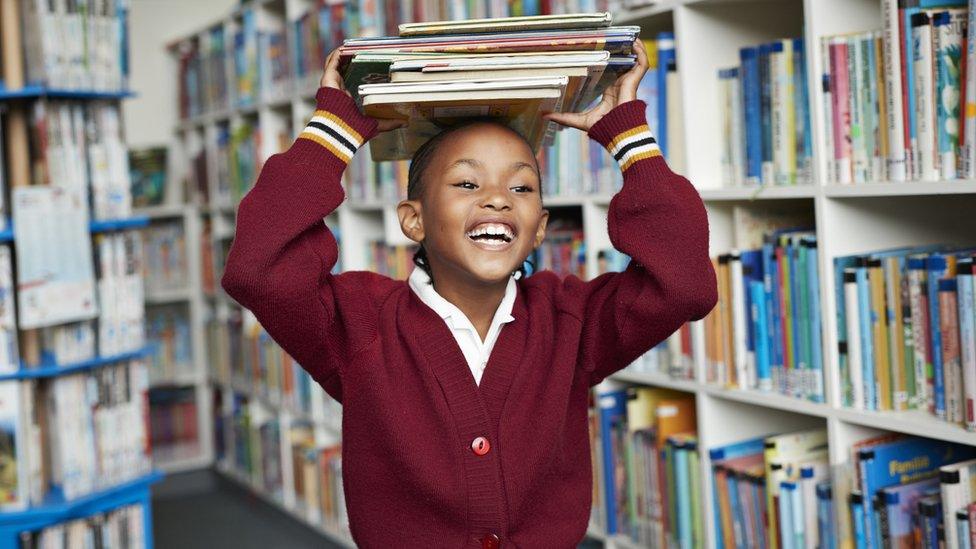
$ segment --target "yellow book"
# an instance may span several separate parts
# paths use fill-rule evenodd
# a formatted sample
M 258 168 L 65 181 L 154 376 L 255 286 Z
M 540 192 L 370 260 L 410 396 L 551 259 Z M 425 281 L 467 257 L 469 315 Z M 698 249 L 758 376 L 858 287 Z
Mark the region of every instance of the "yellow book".
M 905 328 L 903 320 L 901 286 L 902 286 L 901 265 L 902 258 L 893 256 L 884 258 L 884 263 L 883 267 L 885 282 L 887 320 L 890 368 L 892 373 L 892 405 L 895 410 L 908 410 L 908 376 L 905 353 Z
M 879 410 L 892 410 L 892 375 L 889 354 L 885 296 L 884 277 L 881 259 L 874 258 L 869 260 L 867 273 L 870 293 L 872 334 L 875 357 L 875 374 L 878 391 Z
M 719 377 L 718 381 L 724 384 L 729 384 L 732 378 L 731 373 L 735 371 L 735 366 L 733 362 L 733 340 L 731 294 L 730 282 L 729 255 L 719 256 L 717 274 L 718 284 L 720 328 L 721 344 L 720 353 L 721 361 L 718 366 Z

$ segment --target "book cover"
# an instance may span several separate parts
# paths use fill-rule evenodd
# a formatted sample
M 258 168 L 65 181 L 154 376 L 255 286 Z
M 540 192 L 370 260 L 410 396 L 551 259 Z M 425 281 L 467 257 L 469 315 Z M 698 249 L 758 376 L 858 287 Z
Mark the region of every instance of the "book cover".
M 957 275 L 959 331 L 961 347 L 961 366 L 963 379 L 962 401 L 965 427 L 971 431 L 976 430 L 976 415 L 974 415 L 974 404 L 976 404 L 976 309 L 976 294 L 974 294 L 973 263 L 972 258 L 963 258 L 957 264 Z
M 962 510 L 976 498 L 976 460 L 968 460 L 940 467 L 938 481 L 939 479 L 942 508 L 944 512 L 944 523 L 947 549 L 960 549 L 958 537 L 953 535 L 956 531 L 957 511 Z
M 940 316 L 939 322 L 942 351 L 946 408 L 946 417 L 949 422 L 960 424 L 964 423 L 963 408 L 963 373 L 961 369 L 959 333 L 959 324 L 957 304 L 957 284 L 955 278 L 944 278 L 939 281 L 938 295 Z
M 887 534 L 892 549 L 910 549 L 914 547 L 914 532 L 917 526 L 917 505 L 920 498 L 938 493 L 939 482 L 936 476 L 921 480 L 884 488 L 879 492 L 883 494 L 886 507 L 888 529 Z
M 758 48 L 753 47 L 741 48 L 739 52 L 741 67 L 742 94 L 744 105 L 744 123 L 746 164 L 745 179 L 745 184 L 756 184 L 761 182 L 762 162 L 762 139 L 760 78 Z
M 444 21 L 409 23 L 401 23 L 398 28 L 400 37 L 445 34 L 498 32 L 503 31 L 520 31 L 545 29 L 562 30 L 578 28 L 589 29 L 607 27 L 611 24 L 612 16 L 608 11 L 598 13 L 580 13 L 507 17 L 491 19 L 468 19 L 457 17 L 450 21 Z

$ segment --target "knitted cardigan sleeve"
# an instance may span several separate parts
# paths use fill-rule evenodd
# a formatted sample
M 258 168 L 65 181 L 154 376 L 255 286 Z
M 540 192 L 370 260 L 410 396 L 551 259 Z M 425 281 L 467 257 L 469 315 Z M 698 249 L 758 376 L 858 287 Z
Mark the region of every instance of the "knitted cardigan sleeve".
M 229 253 L 221 283 L 228 294 L 253 313 L 267 332 L 334 397 L 341 400 L 341 376 L 343 364 L 375 336 L 380 294 L 393 282 L 388 278 L 366 272 L 330 273 L 338 258 L 338 242 L 322 220 L 345 200 L 340 177 L 355 151 L 376 132 L 376 122 L 361 114 L 352 100 L 338 89 L 320 88 L 316 94 L 317 109 L 306 127 L 288 150 L 270 157 L 265 163 L 254 187 L 242 200 L 238 211 L 235 237 Z
M 610 202 L 608 214 L 608 231 L 612 246 L 631 257 L 630 265 L 622 273 L 607 273 L 585 283 L 574 277 L 566 279 L 567 291 L 582 292 L 580 367 L 590 374 L 591 386 L 625 367 L 688 321 L 703 318 L 717 302 L 717 288 L 714 270 L 708 256 L 708 225 L 706 211 L 698 193 L 688 180 L 669 169 L 646 123 L 644 101 L 634 100 L 617 106 L 589 130 L 588 134 L 611 152 L 623 171 L 623 186 Z

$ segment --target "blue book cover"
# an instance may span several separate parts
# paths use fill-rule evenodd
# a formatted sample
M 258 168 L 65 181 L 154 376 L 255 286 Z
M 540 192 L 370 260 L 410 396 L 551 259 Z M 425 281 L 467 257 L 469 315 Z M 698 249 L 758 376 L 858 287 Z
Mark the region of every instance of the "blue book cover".
M 789 279 L 790 309 L 790 313 L 792 328 L 790 336 L 793 350 L 793 362 L 792 366 L 794 374 L 790 389 L 793 396 L 802 397 L 805 385 L 801 382 L 805 379 L 806 371 L 805 353 L 803 349 L 802 333 L 804 323 L 800 295 L 800 288 L 804 278 L 803 271 L 800 267 L 800 261 L 797 236 L 791 234 L 786 240 L 786 246 L 784 252 L 788 266 Z
M 804 38 L 794 38 L 793 43 L 794 100 L 795 113 L 796 155 L 798 173 L 797 184 L 811 184 L 812 141 L 809 100 L 809 93 L 807 85 L 807 74 Z
M 865 521 L 864 502 L 861 493 L 857 492 L 850 493 L 849 505 L 851 520 L 853 540 L 855 549 L 867 549 L 867 539 L 865 535 Z
M 762 169 L 762 124 L 760 119 L 762 107 L 758 48 L 754 47 L 747 47 L 739 50 L 740 57 L 743 101 L 744 103 L 746 163 L 746 183 L 757 183 L 761 181 Z
M 777 43 L 759 44 L 758 51 L 758 60 L 760 80 L 760 91 L 761 103 L 760 118 L 762 142 L 762 157 L 761 180 L 763 184 L 772 183 L 772 165 L 773 161 L 772 150 L 772 119 L 771 115 L 772 105 L 772 80 L 770 68 L 770 58 L 774 47 L 781 44 Z
M 943 546 L 939 538 L 939 528 L 942 524 L 943 513 L 940 496 L 934 495 L 920 499 L 918 508 L 921 524 L 923 547 L 927 548 L 939 548 Z
M 768 342 L 769 332 L 766 323 L 765 291 L 763 282 L 753 280 L 749 282 L 750 310 L 751 325 L 754 338 L 754 348 L 757 388 L 764 391 L 772 391 L 772 378 Z
M 778 300 L 778 267 L 775 257 L 775 246 L 773 236 L 767 235 L 762 246 L 763 266 L 763 276 L 766 310 L 766 323 L 768 334 L 768 350 L 770 358 L 770 372 L 777 370 L 777 379 L 779 370 L 783 364 L 781 343 L 779 337 L 779 319 Z
M 663 155 L 667 158 L 668 152 L 667 88 L 666 81 L 669 63 L 675 62 L 674 34 L 670 32 L 661 32 L 657 34 L 658 56 L 658 66 L 656 72 L 658 95 L 658 132 L 656 136 L 659 147 Z
M 795 542 L 794 533 L 796 529 L 793 519 L 794 515 L 793 507 L 794 499 L 794 495 L 797 491 L 796 483 L 791 481 L 782 481 L 780 484 L 780 491 L 778 499 L 778 509 L 774 511 L 778 512 L 778 528 L 780 533 L 779 540 L 781 549 L 799 549 Z
M 908 437 L 862 449 L 857 452 L 857 461 L 860 474 L 860 490 L 862 494 L 873 494 L 884 488 L 896 485 L 905 484 L 937 475 L 940 466 L 976 457 L 976 447 L 967 446 L 944 441 L 937 441 L 913 437 Z M 873 540 L 872 532 L 876 518 L 871 508 L 865 505 L 865 522 L 863 527 L 869 540 Z M 873 544 L 867 547 L 878 547 Z
M 859 323 L 861 343 L 862 369 L 865 400 L 865 408 L 872 411 L 877 409 L 877 390 L 874 368 L 874 354 L 871 321 L 870 292 L 867 273 L 867 258 L 860 258 L 855 267 L 858 301 Z
M 743 272 L 743 293 L 747 314 L 751 309 L 752 297 L 750 289 L 750 285 L 752 281 L 757 281 L 761 282 L 763 279 L 763 265 L 762 250 L 749 250 L 740 252 L 740 261 Z M 756 334 L 753 326 L 751 322 L 747 322 L 747 351 L 751 353 L 755 353 L 755 342 Z
M 929 334 L 931 342 L 931 357 L 935 410 L 935 415 L 941 419 L 945 419 L 946 413 L 945 390 L 943 372 L 942 342 L 940 326 L 940 310 L 938 296 L 938 280 L 946 275 L 948 264 L 945 256 L 940 253 L 932 253 L 925 260 L 927 275 L 926 279 L 929 313 Z
M 688 458 L 689 449 L 683 441 L 677 441 L 669 438 L 667 442 L 672 449 L 674 473 L 675 491 L 677 501 L 675 507 L 678 513 L 677 519 L 678 531 L 672 534 L 676 536 L 679 549 L 690 549 L 694 546 L 693 539 L 694 534 L 693 527 L 690 490 L 680 488 L 691 486 Z
M 887 536 L 893 547 L 910 547 L 914 542 L 914 531 L 918 526 L 917 521 L 918 517 L 917 508 L 919 500 L 923 497 L 939 493 L 939 482 L 937 477 L 930 478 L 896 486 L 881 489 L 887 510 L 888 518 L 888 529 Z
M 835 537 L 834 528 L 835 520 L 833 507 L 832 488 L 830 479 L 818 483 L 816 487 L 818 536 L 821 549 L 834 549 L 835 545 Z
M 618 514 L 617 502 L 623 495 L 617 493 L 617 488 L 615 475 L 614 438 L 614 432 L 626 425 L 626 411 L 627 393 L 623 390 L 604 393 L 598 395 L 598 401 L 600 413 L 600 434 L 603 457 L 603 476 L 606 511 L 606 529 L 608 534 L 615 534 L 618 530 L 617 518 Z

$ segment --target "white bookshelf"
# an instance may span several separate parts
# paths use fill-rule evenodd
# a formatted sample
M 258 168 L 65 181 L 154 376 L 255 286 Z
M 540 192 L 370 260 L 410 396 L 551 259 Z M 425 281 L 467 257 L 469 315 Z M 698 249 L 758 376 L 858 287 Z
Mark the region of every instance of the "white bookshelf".
M 816 403 L 754 390 L 732 390 L 705 383 L 705 372 L 697 371 L 692 381 L 625 371 L 612 376 L 607 383 L 661 386 L 696 395 L 705 527 L 709 547 L 715 542 L 709 448 L 755 436 L 819 426 L 828 429 L 831 465 L 838 471 L 849 461 L 851 444 L 879 432 L 896 432 L 976 445 L 976 434 L 922 412 L 867 412 L 844 408 L 840 400 L 832 261 L 835 257 L 898 245 L 941 242 L 976 243 L 976 181 L 886 182 L 844 186 L 827 184 L 819 46 L 820 36 L 882 28 L 880 0 L 661 0 L 654 5 L 615 13 L 615 24 L 639 24 L 646 39 L 663 30 L 673 31 L 684 106 L 682 116 L 687 164 L 685 175 L 697 186 L 709 212 L 711 255 L 726 253 L 733 247 L 737 230 L 734 212 L 738 209 L 764 211 L 771 208 L 810 211 L 816 221 L 821 297 L 826 403 Z M 814 156 L 813 184 L 803 186 L 721 187 L 721 142 L 717 69 L 739 64 L 738 49 L 775 38 L 805 37 Z M 177 150 L 223 123 L 236 124 L 244 118 L 257 118 L 266 134 L 285 127 L 296 135 L 312 112 L 318 75 L 313 80 L 294 84 L 288 94 L 262 99 L 242 110 L 232 107 L 179 121 L 173 126 Z M 345 271 L 367 268 L 366 243 L 380 238 L 392 243 L 404 243 L 390 202 L 346 200 L 325 222 L 341 231 L 340 261 Z M 581 213 L 590 277 L 595 276 L 597 251 L 609 247 L 605 220 L 611 195 L 573 197 L 543 196 L 547 207 L 577 207 Z M 293 20 L 311 5 L 303 0 L 266 0 L 250 4 L 267 16 Z M 313 412 L 317 441 L 335 439 L 336 418 L 326 418 L 320 401 Z M 632 547 L 626 539 L 606 535 L 591 524 L 587 536 L 609 548 Z M 254 397 L 268 412 L 280 414 L 283 434 L 291 413 L 270 400 Z M 233 209 L 213 208 L 204 214 L 233 221 Z M 275 152 L 273 138 L 264 139 L 263 158 Z M 215 24 L 233 28 L 238 12 Z M 835 494 L 840 492 L 841 475 L 835 475 Z M 211 169 L 211 197 L 216 185 Z M 847 508 L 839 501 L 834 505 L 839 511 Z

